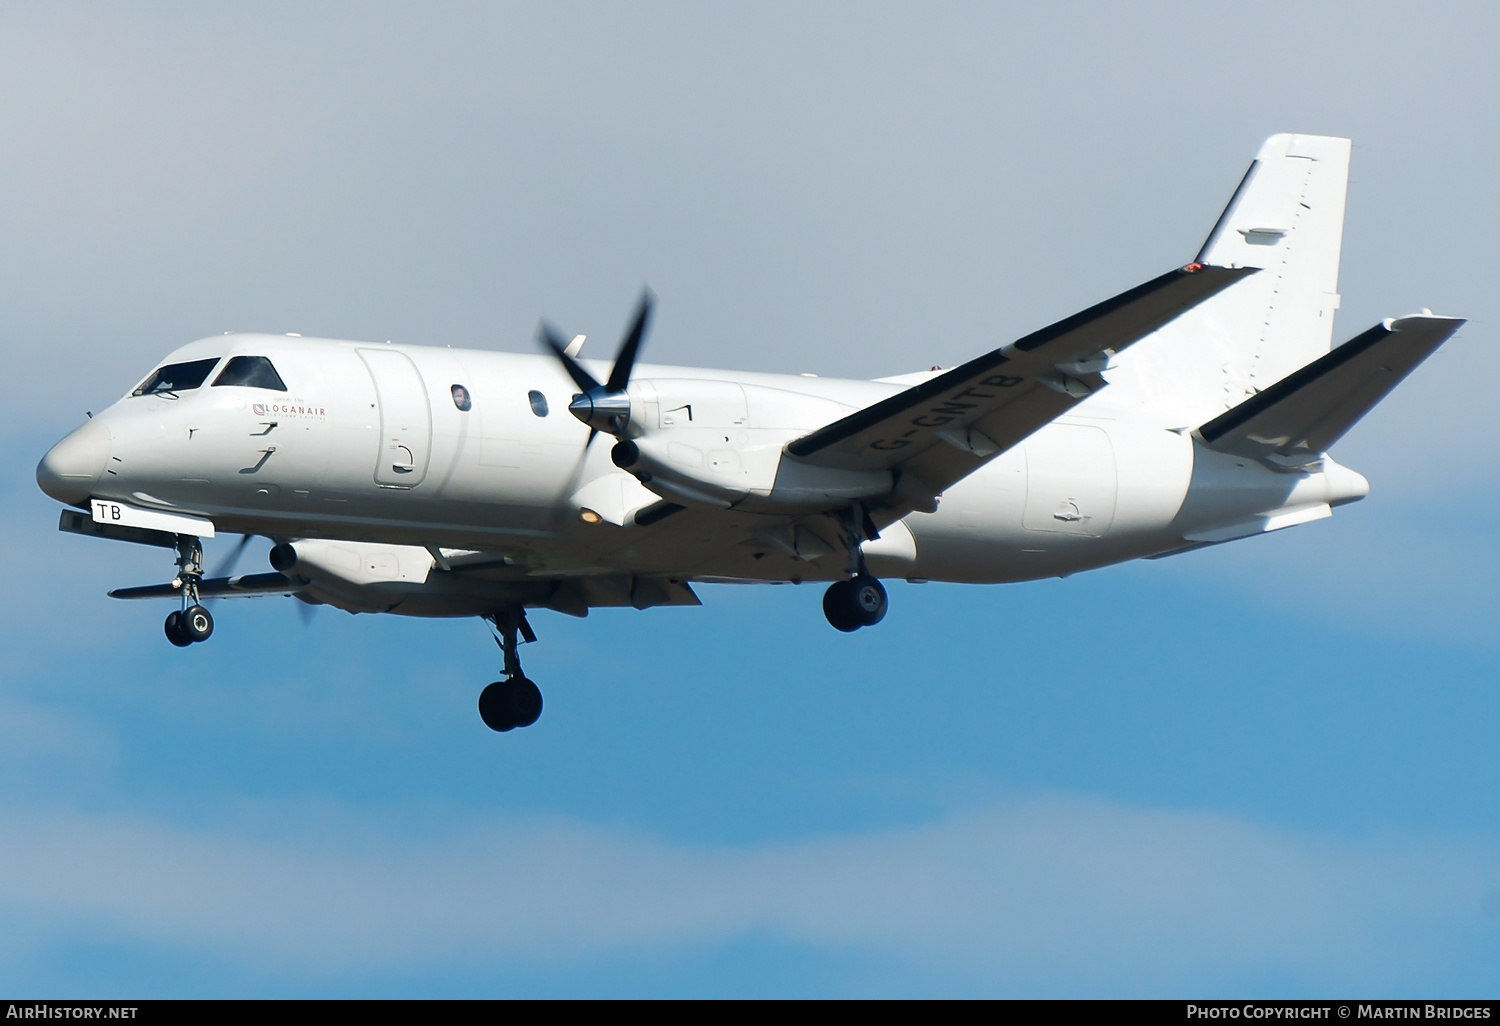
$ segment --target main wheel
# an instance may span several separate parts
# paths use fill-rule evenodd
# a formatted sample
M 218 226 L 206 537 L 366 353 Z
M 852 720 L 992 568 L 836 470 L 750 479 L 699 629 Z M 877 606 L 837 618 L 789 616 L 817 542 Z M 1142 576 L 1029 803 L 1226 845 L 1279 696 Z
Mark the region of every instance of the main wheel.
M 543 697 L 538 687 L 530 680 L 524 677 L 516 677 L 509 682 L 511 693 L 511 706 L 516 718 L 515 727 L 527 727 L 535 723 L 541 714 L 543 707 Z
M 168 640 L 176 647 L 186 647 L 192 643 L 192 639 L 187 636 L 182 620 L 182 612 L 173 610 L 166 618 L 164 625 L 164 633 Z
M 842 632 L 852 632 L 863 626 L 857 617 L 852 594 L 853 589 L 852 582 L 847 580 L 840 580 L 832 584 L 825 592 L 823 599 L 823 610 L 830 625 Z
M 206 641 L 212 634 L 214 627 L 212 616 L 204 606 L 195 603 L 182 613 L 182 620 L 183 632 L 191 642 L 197 642 Z
M 515 728 L 518 724 L 512 708 L 508 681 L 497 681 L 485 686 L 478 699 L 478 708 L 481 718 L 487 727 L 497 732 L 506 732 Z
M 861 626 L 873 626 L 883 619 L 888 609 L 888 599 L 886 591 L 880 581 L 871 574 L 859 574 L 849 583 L 850 587 L 849 596 L 855 620 Z
M 543 699 L 539 688 L 530 680 L 521 675 L 508 680 L 491 683 L 481 693 L 478 704 L 480 715 L 485 724 L 497 732 L 505 732 L 518 727 L 526 727 L 535 723 L 543 710 Z

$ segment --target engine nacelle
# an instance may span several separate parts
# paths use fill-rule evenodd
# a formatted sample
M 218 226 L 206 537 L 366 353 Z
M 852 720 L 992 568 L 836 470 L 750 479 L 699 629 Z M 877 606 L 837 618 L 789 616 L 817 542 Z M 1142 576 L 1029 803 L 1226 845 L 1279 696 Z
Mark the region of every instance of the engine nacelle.
M 781 447 L 789 440 L 785 432 L 738 432 L 746 441 L 736 446 L 732 437 L 711 431 L 649 436 L 618 442 L 610 454 L 613 461 L 657 494 L 686 505 L 732 508 L 764 513 L 801 513 L 818 512 L 891 493 L 895 479 L 890 472 L 854 471 L 808 465 L 786 456 Z
M 658 379 L 632 382 L 633 403 L 629 437 L 615 445 L 611 459 L 658 495 L 681 504 L 772 513 L 818 512 L 889 494 L 895 482 L 890 472 L 851 471 L 808 465 L 784 455 L 785 444 L 849 412 L 845 405 L 820 397 L 755 385 L 699 379 Z
M 432 554 L 423 547 L 335 540 L 304 539 L 276 545 L 271 551 L 270 561 L 273 568 L 285 574 L 294 573 L 311 581 L 314 591 L 326 595 L 339 607 L 352 610 L 381 611 L 388 609 L 410 593 L 412 589 L 426 583 L 434 562 Z

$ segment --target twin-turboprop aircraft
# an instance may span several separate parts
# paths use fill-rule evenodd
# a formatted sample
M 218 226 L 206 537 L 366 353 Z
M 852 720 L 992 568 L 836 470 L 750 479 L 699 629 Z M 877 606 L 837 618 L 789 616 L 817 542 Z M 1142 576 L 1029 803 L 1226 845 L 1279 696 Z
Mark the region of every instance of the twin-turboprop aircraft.
M 63 503 L 62 530 L 173 549 L 178 570 L 169 584 L 114 590 L 114 597 L 175 599 L 164 632 L 179 647 L 207 639 L 214 628 L 204 600 L 233 595 L 285 595 L 354 612 L 483 617 L 495 627 L 504 655 L 503 677 L 480 693 L 481 718 L 499 732 L 535 722 L 542 694 L 521 672 L 518 644 L 534 640 L 526 612 L 539 607 L 584 617 L 592 607 L 696 605 L 695 582 L 828 582 L 822 606 L 833 627 L 850 632 L 879 623 L 888 609 L 882 578 L 980 583 L 1024 581 L 1190 550 L 1314 521 L 1368 493 L 1367 480 L 1329 457 L 1328 448 L 1464 322 L 1428 312 L 1386 320 L 1331 351 L 1350 142 L 1339 138 L 1280 134 L 1267 140 L 1195 259 L 1179 268 L 959 366 L 870 381 L 637 364 L 652 306 L 645 296 L 611 365 L 579 360 L 580 337 L 568 342 L 543 325 L 543 356 L 243 333 L 202 339 L 176 350 L 124 397 L 56 444 L 36 470 L 43 491 Z M 206 577 L 200 540 L 231 532 L 273 539 L 270 573 Z

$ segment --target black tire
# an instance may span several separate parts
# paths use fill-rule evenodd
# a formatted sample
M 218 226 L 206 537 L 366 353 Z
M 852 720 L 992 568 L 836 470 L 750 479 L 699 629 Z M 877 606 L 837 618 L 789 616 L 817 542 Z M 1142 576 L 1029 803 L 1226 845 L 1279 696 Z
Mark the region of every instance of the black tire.
M 888 597 L 886 591 L 880 581 L 872 575 L 860 574 L 850 581 L 848 594 L 852 616 L 860 626 L 872 626 L 879 623 L 885 616 L 888 609 Z
M 850 633 L 862 626 L 855 614 L 852 592 L 852 582 L 845 580 L 832 583 L 823 596 L 823 610 L 830 625 L 841 632 Z
M 528 727 L 536 722 L 543 709 L 543 697 L 538 687 L 530 680 L 524 677 L 516 677 L 509 682 L 511 693 L 511 707 L 516 718 L 515 726 L 521 728 Z
M 164 625 L 164 633 L 170 643 L 179 648 L 184 648 L 191 644 L 192 640 L 187 636 L 182 621 L 182 611 L 173 611 L 166 618 Z
M 213 633 L 214 625 L 212 616 L 204 606 L 196 604 L 191 606 L 181 614 L 182 633 L 192 642 L 199 642 L 206 641 Z
M 497 732 L 508 732 L 517 726 L 510 698 L 509 682 L 497 681 L 485 686 L 478 699 L 478 708 L 481 718 L 487 727 Z
M 490 684 L 481 693 L 478 704 L 481 718 L 490 729 L 500 732 L 533 725 L 542 713 L 543 703 L 541 692 L 533 682 L 521 675 L 506 681 L 498 681 Z

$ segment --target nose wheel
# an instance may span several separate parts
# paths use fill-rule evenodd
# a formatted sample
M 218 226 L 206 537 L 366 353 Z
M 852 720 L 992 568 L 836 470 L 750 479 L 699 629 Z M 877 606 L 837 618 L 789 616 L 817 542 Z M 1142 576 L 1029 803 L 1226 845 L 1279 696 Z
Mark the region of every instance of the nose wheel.
M 196 642 L 206 641 L 212 634 L 214 626 L 212 616 L 205 607 L 195 602 L 184 610 L 174 611 L 168 615 L 164 624 L 164 632 L 168 640 L 177 647 L 185 647 Z
M 187 637 L 183 629 L 182 620 L 182 611 L 175 610 L 166 617 L 164 625 L 164 632 L 170 643 L 177 647 L 186 647 L 192 643 L 191 639 Z
M 525 676 L 521 668 L 518 653 L 519 643 L 537 640 L 526 619 L 524 609 L 517 607 L 486 618 L 495 628 L 497 642 L 504 656 L 504 679 L 493 682 L 483 689 L 478 699 L 478 710 L 485 725 L 498 733 L 535 724 L 543 709 L 543 697 L 537 685 Z

